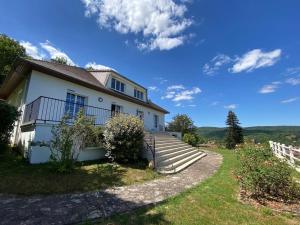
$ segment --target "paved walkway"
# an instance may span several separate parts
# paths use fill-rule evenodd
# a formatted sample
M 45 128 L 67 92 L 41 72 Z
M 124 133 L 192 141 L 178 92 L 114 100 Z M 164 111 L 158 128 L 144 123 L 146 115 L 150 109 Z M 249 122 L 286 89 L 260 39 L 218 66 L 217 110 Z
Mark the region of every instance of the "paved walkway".
M 139 207 L 160 202 L 167 198 L 175 195 L 197 184 L 210 176 L 216 172 L 222 162 L 222 156 L 208 151 L 208 155 L 197 162 L 185 170 L 177 174 L 167 176 L 163 178 L 140 184 L 122 187 L 112 188 L 96 192 L 77 194 L 70 194 L 46 196 L 23 197 L 0 195 L 0 225 L 38 225 L 61 224 L 74 224 L 91 219 L 106 217 L 116 213 L 121 213 L 130 211 Z

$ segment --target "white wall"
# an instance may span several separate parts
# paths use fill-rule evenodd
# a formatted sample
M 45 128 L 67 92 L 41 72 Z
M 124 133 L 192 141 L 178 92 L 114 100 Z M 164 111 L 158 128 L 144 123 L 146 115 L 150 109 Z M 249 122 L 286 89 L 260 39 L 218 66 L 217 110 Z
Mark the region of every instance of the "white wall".
M 72 90 L 76 93 L 83 96 L 87 96 L 87 105 L 98 107 L 110 110 L 112 103 L 124 106 L 123 107 L 123 112 L 129 114 L 136 115 L 137 109 L 144 112 L 144 119 L 145 129 L 154 131 L 159 129 L 154 128 L 154 116 L 155 114 L 159 116 L 159 125 L 164 128 L 165 124 L 164 118 L 164 114 L 160 112 L 137 104 L 127 101 L 123 100 L 113 96 L 90 89 L 64 80 L 47 75 L 45 75 L 37 71 L 33 71 L 31 75 L 26 102 L 29 103 L 41 96 L 49 97 L 64 100 L 66 99 L 66 95 L 68 90 Z M 99 103 L 98 99 L 100 97 L 104 100 Z

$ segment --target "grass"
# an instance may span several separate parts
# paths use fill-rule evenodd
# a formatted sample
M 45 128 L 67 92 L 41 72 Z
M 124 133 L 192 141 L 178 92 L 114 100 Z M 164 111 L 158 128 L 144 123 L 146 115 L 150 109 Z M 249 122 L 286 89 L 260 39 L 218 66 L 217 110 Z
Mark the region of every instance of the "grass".
M 117 215 L 110 218 L 98 221 L 96 225 L 107 224 L 116 225 L 130 224 L 134 225 L 139 224 L 181 224 L 226 225 L 241 225 L 245 224 L 250 225 L 282 225 L 286 224 L 289 225 L 300 224 L 300 219 L 293 217 L 289 214 L 285 213 L 277 214 L 268 208 L 264 207 L 257 209 L 251 206 L 240 203 L 237 198 L 239 189 L 239 186 L 233 173 L 238 161 L 234 152 L 226 150 L 217 150 L 224 156 L 224 162 L 218 172 L 213 176 L 202 183 L 198 186 L 176 197 L 169 199 L 162 203 L 155 206 L 141 209 L 129 214 Z
M 6 155 L 2 155 L 0 158 L 0 193 L 25 195 L 42 194 L 48 194 L 69 193 L 89 191 L 97 190 L 109 187 L 128 185 L 153 179 L 158 177 L 159 175 L 153 171 L 147 168 L 147 164 L 142 162 L 137 165 L 115 165 L 102 161 L 98 161 L 83 163 L 77 163 L 74 172 L 67 174 L 60 174 L 54 171 L 49 164 L 30 165 L 18 158 Z

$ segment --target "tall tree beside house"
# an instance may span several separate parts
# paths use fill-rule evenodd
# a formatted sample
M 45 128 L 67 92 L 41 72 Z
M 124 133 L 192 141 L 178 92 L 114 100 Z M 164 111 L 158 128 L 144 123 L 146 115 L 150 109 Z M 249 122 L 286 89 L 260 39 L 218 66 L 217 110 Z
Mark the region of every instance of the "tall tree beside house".
M 170 131 L 172 131 L 181 132 L 183 136 L 186 133 L 193 132 L 195 128 L 194 124 L 192 120 L 188 115 L 184 114 L 177 114 L 168 125 L 167 129 Z
M 56 58 L 51 59 L 51 61 L 62 64 L 67 65 L 69 65 L 68 61 L 65 57 L 59 56 L 54 57 Z
M 226 140 L 225 138 L 226 146 L 228 149 L 232 149 L 235 148 L 236 145 L 244 142 L 243 131 L 238 119 L 236 115 L 233 111 L 229 111 L 228 114 L 226 122 L 227 127 Z
M 13 64 L 18 57 L 26 57 L 26 51 L 24 47 L 19 44 L 19 42 L 10 38 L 4 34 L 0 34 L 0 85 L 1 85 L 11 69 Z

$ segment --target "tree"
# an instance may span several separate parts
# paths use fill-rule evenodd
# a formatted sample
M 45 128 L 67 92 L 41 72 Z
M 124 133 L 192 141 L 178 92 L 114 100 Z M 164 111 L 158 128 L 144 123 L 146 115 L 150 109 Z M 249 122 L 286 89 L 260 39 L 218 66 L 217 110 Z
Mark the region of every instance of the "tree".
M 241 127 L 238 119 L 236 115 L 233 111 L 229 111 L 228 114 L 226 122 L 227 127 L 226 140 L 225 138 L 226 146 L 228 149 L 232 149 L 235 148 L 236 144 L 239 144 L 244 142 L 243 133 L 243 131 Z
M 10 135 L 14 128 L 14 124 L 16 120 L 17 121 L 20 115 L 20 114 L 16 107 L 13 106 L 8 104 L 5 102 L 0 100 L 0 119 L 1 117 L 0 124 L 0 152 L 4 149 L 9 142 Z
M 69 65 L 67 58 L 60 56 L 56 56 L 55 58 L 51 59 L 51 61 L 62 64 L 67 65 Z
M 15 60 L 19 57 L 25 57 L 26 55 L 26 51 L 24 47 L 19 44 L 20 43 L 16 41 L 3 34 L 0 34 L 0 84 L 2 84 L 5 78 L 8 74 L 10 71 Z
M 181 132 L 183 136 L 185 133 L 192 132 L 194 131 L 195 127 L 193 123 L 193 122 L 190 117 L 185 114 L 179 114 L 174 117 L 173 118 L 173 119 L 168 125 L 167 129 L 170 131 Z

